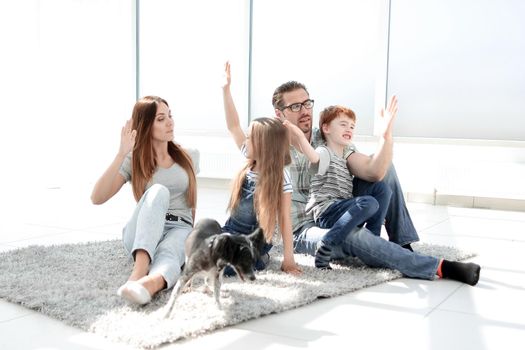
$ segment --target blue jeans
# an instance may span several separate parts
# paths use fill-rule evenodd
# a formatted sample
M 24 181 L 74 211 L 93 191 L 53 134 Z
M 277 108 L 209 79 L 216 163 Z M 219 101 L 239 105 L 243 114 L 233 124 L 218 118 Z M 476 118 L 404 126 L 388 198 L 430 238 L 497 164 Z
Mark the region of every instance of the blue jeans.
M 341 244 L 332 248 L 332 259 L 343 259 L 350 256 L 359 258 L 362 262 L 371 267 L 378 267 L 394 269 L 399 271 L 406 276 L 414 278 L 418 278 L 431 280 L 435 277 L 440 260 L 434 257 L 422 255 L 408 250 L 395 243 L 386 240 L 372 233 L 367 228 L 357 228 L 348 234 Z M 294 251 L 297 253 L 302 253 L 315 256 L 318 244 L 326 234 L 326 230 L 312 225 L 303 229 L 298 232 L 294 235 Z
M 351 230 L 365 222 L 377 212 L 379 205 L 377 201 L 371 196 L 362 196 L 353 198 L 338 200 L 331 205 L 319 216 L 318 223 L 320 228 L 328 228 L 330 229 L 322 239 L 324 243 L 332 246 L 341 244 Z M 381 229 L 381 223 L 371 223 Z
M 400 245 L 404 245 L 419 241 L 419 237 L 410 216 L 404 199 L 402 189 L 393 164 L 389 169 L 384 179 L 380 182 L 373 183 L 362 180 L 355 177 L 353 183 L 354 188 L 353 192 L 353 196 L 371 195 L 375 197 L 380 204 L 380 208 L 386 209 L 385 222 L 385 227 L 389 237 L 389 240 Z M 380 200 L 374 195 L 374 185 L 381 182 L 386 184 L 391 190 L 391 197 L 388 206 L 384 207 Z
M 342 259 L 349 256 L 357 257 L 366 264 L 373 267 L 383 267 L 395 269 L 407 276 L 425 279 L 433 279 L 437 270 L 439 259 L 414 253 L 400 246 L 420 240 L 407 210 L 402 191 L 394 166 L 392 165 L 382 181 L 391 189 L 392 193 L 385 220 L 385 226 L 391 241 L 387 241 L 372 233 L 367 228 L 356 228 L 348 234 L 340 245 L 332 249 L 332 259 Z M 315 256 L 319 243 L 328 230 L 317 227 L 313 221 L 294 232 L 294 252 Z M 373 195 L 373 183 L 354 178 L 354 196 L 364 195 L 368 194 Z
M 222 228 L 222 232 L 228 232 L 232 234 L 240 234 L 249 235 L 259 226 L 256 215 L 255 209 L 253 203 L 253 196 L 255 189 L 255 182 L 246 179 L 243 184 L 240 202 L 232 214 L 227 220 L 225 224 Z M 266 243 L 259 253 L 261 257 L 255 262 L 254 267 L 255 270 L 264 270 L 267 266 L 269 259 L 268 253 L 274 245 Z M 235 276 L 235 271 L 229 266 L 224 270 L 224 275 L 229 276 Z

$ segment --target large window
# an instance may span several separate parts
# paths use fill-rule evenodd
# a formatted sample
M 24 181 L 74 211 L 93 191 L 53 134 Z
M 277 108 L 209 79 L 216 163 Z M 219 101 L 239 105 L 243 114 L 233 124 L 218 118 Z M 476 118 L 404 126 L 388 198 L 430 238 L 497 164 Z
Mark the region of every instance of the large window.
M 522 18 L 525 13 L 525 2 L 518 0 L 486 1 L 466 0 L 461 1 L 445 0 L 420 1 L 392 0 L 388 90 L 399 94 L 402 113 L 396 122 L 395 135 L 402 136 L 518 140 L 525 141 L 525 115 L 523 107 L 525 90 L 525 23 Z
M 253 17 L 253 37 L 252 72 L 253 76 L 252 113 L 254 117 L 273 115 L 271 97 L 275 88 L 286 81 L 295 80 L 305 84 L 316 103 L 314 117 L 327 105 L 341 104 L 348 106 L 356 112 L 358 120 L 357 126 L 359 134 L 373 135 L 373 129 L 376 100 L 384 102 L 385 82 L 388 9 L 386 1 L 332 0 L 323 1 L 301 0 L 254 0 Z
M 3 172 L 3 178 L 12 176 L 19 182 L 52 186 L 82 179 L 94 180 L 115 155 L 118 150 L 120 128 L 130 116 L 134 100 L 134 73 L 133 2 L 124 0 L 88 1 L 71 0 L 0 1 L 0 36 L 2 47 L 2 54 L 0 58 L 0 93 L 2 97 L 2 134 L 0 140 L 3 161 L 7 166 Z
M 520 16 L 525 10 L 525 3 L 519 0 L 486 1 L 330 0 L 198 0 L 186 1 L 159 0 L 27 0 L 23 1 L 0 1 L 0 92 L 3 104 L 0 143 L 3 162 L 11 167 L 1 175 L 4 181 L 17 180 L 49 186 L 80 180 L 94 181 L 118 150 L 120 128 L 130 116 L 137 95 L 158 95 L 168 99 L 176 124 L 176 140 L 202 151 L 204 176 L 230 176 L 241 159 L 225 128 L 221 86 L 224 61 L 231 60 L 233 77 L 232 92 L 244 127 L 251 118 L 274 115 L 270 97 L 277 86 L 291 79 L 306 84 L 316 102 L 314 117 L 327 105 L 344 104 L 357 111 L 357 135 L 373 135 L 378 106 L 385 104 L 387 93 L 397 93 L 400 100 L 400 112 L 394 131 L 394 136 L 512 140 L 524 141 L 525 119 L 522 106 L 525 95 L 525 41 L 521 38 L 525 25 Z
M 177 132 L 207 133 L 215 131 L 225 132 L 225 126 L 222 103 L 222 92 L 221 88 L 223 67 L 226 60 L 230 60 L 233 66 L 233 92 L 240 115 L 246 118 L 248 89 L 249 2 L 244 0 L 229 0 L 225 1 L 209 0 L 175 1 L 169 0 L 149 0 L 140 2 L 140 67 L 140 95 L 159 95 L 167 100 L 170 105 L 175 120 Z
M 175 141 L 186 147 L 199 149 L 201 156 L 200 161 L 201 177 L 231 177 L 243 161 L 233 142 L 228 136 L 225 122 L 221 87 L 223 80 L 224 63 L 228 60 L 232 63 L 232 93 L 243 125 L 248 125 L 249 27 L 249 0 L 195 0 L 189 1 L 149 0 L 140 2 L 139 16 L 140 40 L 139 95 L 158 95 L 168 100 L 175 122 Z

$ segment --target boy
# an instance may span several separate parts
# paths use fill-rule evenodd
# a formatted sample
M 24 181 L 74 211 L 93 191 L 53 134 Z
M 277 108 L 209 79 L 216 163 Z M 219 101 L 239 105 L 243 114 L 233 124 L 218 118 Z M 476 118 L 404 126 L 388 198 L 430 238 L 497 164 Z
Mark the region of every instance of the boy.
M 384 182 L 377 182 L 372 184 L 370 195 L 356 197 L 352 196 L 353 186 L 353 177 L 347 166 L 347 159 L 355 150 L 352 141 L 356 120 L 355 112 L 345 107 L 339 106 L 330 106 L 323 110 L 320 115 L 319 127 L 322 139 L 326 144 L 316 148 L 314 152 L 309 151 L 307 155 L 310 161 L 310 171 L 312 175 L 309 200 L 306 206 L 307 214 L 312 215 L 316 224 L 320 227 L 330 229 L 323 237 L 318 247 L 315 258 L 315 266 L 322 269 L 330 269 L 329 264 L 333 248 L 339 245 L 354 228 L 363 224 L 375 235 L 380 236 L 381 228 L 384 221 L 391 194 L 391 191 Z

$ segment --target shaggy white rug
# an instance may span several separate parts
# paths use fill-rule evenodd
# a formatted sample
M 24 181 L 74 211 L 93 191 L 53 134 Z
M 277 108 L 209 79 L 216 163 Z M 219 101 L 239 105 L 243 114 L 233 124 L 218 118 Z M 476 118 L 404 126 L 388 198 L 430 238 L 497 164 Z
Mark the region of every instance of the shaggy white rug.
M 216 308 L 212 297 L 198 289 L 180 296 L 175 305 L 175 315 L 170 319 L 162 319 L 161 313 L 171 291 L 159 293 L 146 307 L 129 306 L 116 295 L 117 288 L 125 281 L 131 270 L 132 263 L 126 256 L 120 241 L 112 241 L 52 246 L 32 246 L 0 254 L 0 298 L 43 313 L 75 327 L 102 335 L 110 339 L 145 348 L 153 348 L 162 344 L 194 336 L 251 319 L 297 307 L 313 302 L 318 298 L 332 297 L 401 277 L 400 273 L 386 269 L 374 269 L 365 267 L 355 258 L 338 265 L 332 264 L 334 271 L 321 271 L 314 268 L 312 256 L 296 255 L 296 260 L 305 272 L 297 278 L 279 271 L 281 251 L 279 245 L 272 249 L 272 259 L 268 270 L 257 274 L 257 281 L 242 283 L 238 278 L 225 278 L 223 286 L 222 311 Z M 414 249 L 424 254 L 455 260 L 465 259 L 474 255 L 451 247 L 415 243 Z

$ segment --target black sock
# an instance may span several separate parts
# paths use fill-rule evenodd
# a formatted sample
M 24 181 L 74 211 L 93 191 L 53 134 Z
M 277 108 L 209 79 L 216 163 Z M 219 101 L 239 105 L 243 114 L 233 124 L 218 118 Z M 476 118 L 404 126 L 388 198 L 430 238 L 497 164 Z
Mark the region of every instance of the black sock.
M 402 247 L 412 252 L 413 252 L 413 250 L 410 243 L 403 245 Z
M 443 278 L 447 278 L 462 282 L 473 286 L 477 284 L 479 279 L 480 273 L 480 266 L 476 264 L 472 263 L 465 263 L 443 260 L 441 268 L 442 276 Z
M 332 247 L 323 241 L 321 241 L 320 246 L 317 251 L 315 257 L 315 267 L 322 269 L 327 269 L 327 270 L 331 269 L 331 268 L 329 264 L 331 257 Z

